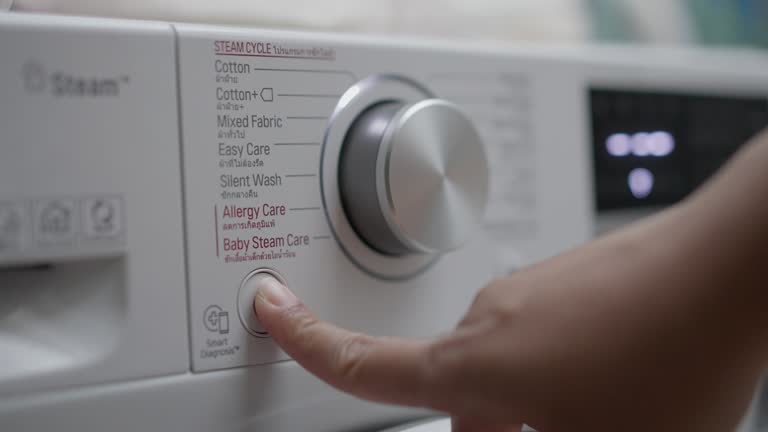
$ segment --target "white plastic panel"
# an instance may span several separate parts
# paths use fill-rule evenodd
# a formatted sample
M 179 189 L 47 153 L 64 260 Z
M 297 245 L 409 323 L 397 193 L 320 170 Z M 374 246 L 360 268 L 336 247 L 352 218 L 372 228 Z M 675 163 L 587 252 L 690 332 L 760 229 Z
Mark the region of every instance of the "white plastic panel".
M 193 369 L 205 370 L 272 362 L 286 358 L 269 339 L 254 337 L 235 321 L 237 292 L 243 277 L 256 268 L 267 267 L 278 271 L 305 302 L 321 316 L 340 325 L 375 334 L 423 337 L 451 330 L 478 290 L 506 266 L 497 259 L 508 247 L 526 264 L 585 240 L 590 234 L 588 182 L 579 116 L 571 116 L 558 130 L 536 127 L 549 121 L 551 110 L 574 110 L 580 101 L 575 87 L 558 86 L 533 72 L 547 65 L 467 52 L 430 51 L 424 47 L 351 43 L 334 37 L 287 35 L 180 25 L 178 27 L 190 286 L 190 313 Z M 529 205 L 519 221 L 508 215 L 498 215 L 496 227 L 520 225 L 520 235 L 495 243 L 488 239 L 490 229 L 479 232 L 465 247 L 446 256 L 412 279 L 396 282 L 381 280 L 362 271 L 345 256 L 335 239 L 325 214 L 342 211 L 341 207 L 323 208 L 319 180 L 321 173 L 320 158 L 328 120 L 341 95 L 358 80 L 379 73 L 398 75 L 438 90 L 448 70 L 454 88 L 472 96 L 488 98 L 490 105 L 476 115 L 478 126 L 493 146 L 525 146 L 525 156 L 506 159 L 498 171 L 524 170 L 535 175 L 524 183 L 513 178 L 501 179 L 503 190 L 492 208 Z M 515 112 L 517 100 L 505 101 L 511 108 L 496 113 L 493 99 L 518 91 L 539 96 L 537 106 L 527 108 L 525 119 Z M 444 91 L 445 96 L 463 102 L 454 92 Z M 225 330 L 216 324 L 222 317 L 229 324 Z M 527 135 L 517 141 L 519 123 Z
M 5 14 L 0 19 L 0 225 L 0 396 L 18 395 L 38 390 L 182 372 L 188 369 L 188 359 L 183 258 L 180 170 L 173 39 L 169 25 Z
M 370 403 L 336 392 L 304 371 L 293 362 L 268 366 L 217 371 L 212 373 L 178 375 L 145 379 L 118 385 L 94 386 L 18 397 L 10 400 L 0 400 L 0 430 L 7 432 L 45 431 L 49 430 L 73 432 L 92 431 L 126 432 L 149 431 L 209 432 L 214 431 L 293 432 L 373 432 L 431 414 L 424 411 Z
M 438 419 L 432 419 L 420 421 L 388 429 L 380 432 L 451 432 L 451 422 L 450 418 L 442 418 Z

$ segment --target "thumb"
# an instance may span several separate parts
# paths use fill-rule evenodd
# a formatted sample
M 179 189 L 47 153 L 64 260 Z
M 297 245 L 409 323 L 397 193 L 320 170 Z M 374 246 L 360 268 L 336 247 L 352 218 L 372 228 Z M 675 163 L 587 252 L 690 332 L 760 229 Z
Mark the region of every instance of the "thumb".
M 345 330 L 320 320 L 286 287 L 275 278 L 264 276 L 258 283 L 254 306 L 259 320 L 282 349 L 307 370 L 334 387 L 362 398 L 383 402 L 415 406 L 429 406 L 432 375 L 429 362 L 431 342 L 374 337 Z

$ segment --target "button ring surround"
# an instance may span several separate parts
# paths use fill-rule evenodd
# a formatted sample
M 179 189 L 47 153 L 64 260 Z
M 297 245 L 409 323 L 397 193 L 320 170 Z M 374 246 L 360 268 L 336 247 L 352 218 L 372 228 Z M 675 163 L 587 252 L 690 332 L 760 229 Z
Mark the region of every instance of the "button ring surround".
M 325 134 L 321 151 L 320 166 L 320 184 L 324 210 L 334 236 L 344 253 L 352 263 L 367 274 L 386 281 L 400 281 L 412 278 L 423 272 L 439 260 L 441 254 L 412 254 L 400 256 L 385 255 L 374 250 L 359 237 L 345 213 L 341 196 L 338 177 L 340 153 L 348 130 L 361 113 L 372 106 L 387 102 L 395 102 L 407 105 L 435 97 L 431 92 L 408 78 L 391 75 L 373 75 L 353 85 L 340 98 L 332 114 Z
M 285 286 L 289 286 L 283 276 L 275 270 L 270 268 L 260 268 L 251 271 L 241 281 L 237 296 L 237 307 L 238 317 L 244 329 L 253 336 L 264 339 L 272 337 L 269 334 L 258 321 L 254 305 L 254 301 L 256 293 L 255 280 L 257 277 L 264 276 L 273 277 Z

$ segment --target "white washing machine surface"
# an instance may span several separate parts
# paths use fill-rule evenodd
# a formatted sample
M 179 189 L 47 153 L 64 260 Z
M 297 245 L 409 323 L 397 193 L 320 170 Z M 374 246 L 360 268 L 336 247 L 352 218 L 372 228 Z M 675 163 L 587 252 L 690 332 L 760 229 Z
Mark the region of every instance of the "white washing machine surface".
M 431 419 L 408 423 L 408 424 L 384 430 L 380 432 L 451 432 L 451 422 L 450 418 L 441 418 L 439 419 Z
M 381 431 L 382 432 L 451 432 L 451 422 L 450 418 L 433 418 L 414 422 Z M 524 425 L 522 432 L 535 432 L 534 430 Z
M 768 101 L 768 62 L 763 55 L 632 49 L 533 49 L 171 23 L 0 13 L 0 418 L 1 431 L 167 430 L 208 431 L 331 432 L 372 429 L 373 425 L 405 423 L 434 413 L 366 402 L 341 394 L 307 373 L 278 348 L 252 314 L 252 282 L 265 273 L 281 278 L 322 318 L 361 332 L 402 337 L 430 337 L 453 329 L 479 289 L 493 279 L 576 246 L 591 238 L 594 208 L 592 152 L 609 159 L 602 143 L 613 126 L 628 125 L 612 113 L 690 94 L 723 97 L 751 106 Z M 626 173 L 618 170 L 608 192 L 627 195 Z M 448 420 L 410 426 L 420 432 L 447 431 Z M 701 112 L 717 110 L 706 97 Z

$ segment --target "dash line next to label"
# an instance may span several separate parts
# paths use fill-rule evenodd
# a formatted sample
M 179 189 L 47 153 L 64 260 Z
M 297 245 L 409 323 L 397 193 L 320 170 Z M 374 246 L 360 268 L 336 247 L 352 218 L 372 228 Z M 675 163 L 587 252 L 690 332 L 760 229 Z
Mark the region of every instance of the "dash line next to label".
M 315 98 L 340 98 L 340 95 L 334 94 L 309 94 L 287 93 L 279 93 L 278 96 L 281 97 L 292 97 Z
M 320 210 L 323 208 L 318 206 L 319 207 L 305 207 L 289 208 L 290 211 L 307 211 Z
M 329 118 L 326 116 L 287 116 L 286 118 L 290 120 L 326 120 Z
M 274 143 L 274 146 L 319 146 L 322 144 L 319 142 L 281 142 L 277 143 Z

